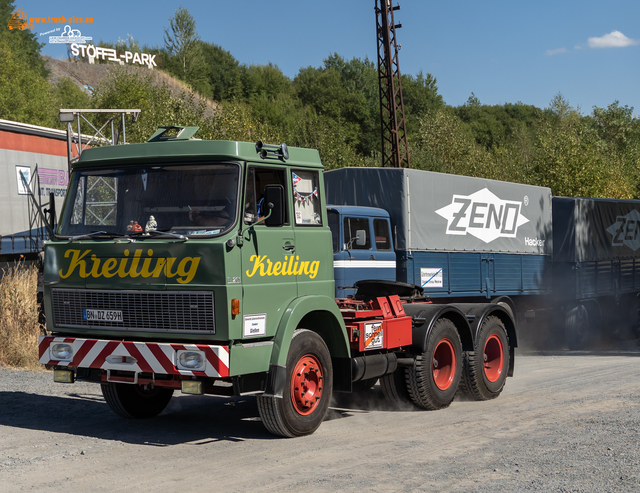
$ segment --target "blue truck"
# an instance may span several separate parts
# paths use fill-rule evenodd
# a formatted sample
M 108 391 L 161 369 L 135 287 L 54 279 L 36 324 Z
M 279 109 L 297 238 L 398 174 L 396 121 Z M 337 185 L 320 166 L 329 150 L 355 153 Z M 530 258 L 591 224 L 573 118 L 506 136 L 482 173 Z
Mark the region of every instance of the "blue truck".
M 526 343 L 556 347 L 564 342 L 570 349 L 581 349 L 604 336 L 637 337 L 640 324 L 640 236 L 640 201 L 553 197 L 549 188 L 408 169 L 372 168 L 344 168 L 325 172 L 326 191 L 334 251 L 334 273 L 337 297 L 349 297 L 358 281 L 373 279 L 396 281 L 420 286 L 433 303 L 494 302 L 506 306 L 521 327 L 518 338 Z

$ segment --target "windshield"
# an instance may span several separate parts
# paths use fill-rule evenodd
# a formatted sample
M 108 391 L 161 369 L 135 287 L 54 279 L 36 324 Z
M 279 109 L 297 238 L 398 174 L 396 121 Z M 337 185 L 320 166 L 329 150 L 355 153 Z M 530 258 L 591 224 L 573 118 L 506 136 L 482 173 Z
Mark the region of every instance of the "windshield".
M 235 221 L 238 201 L 239 164 L 216 164 L 212 165 L 168 165 L 135 167 L 131 166 L 97 170 L 81 170 L 73 173 L 58 234 L 65 236 L 80 235 L 100 231 L 110 234 L 136 234 L 145 235 L 154 232 L 169 232 L 187 235 L 213 235 L 220 234 L 232 227 Z

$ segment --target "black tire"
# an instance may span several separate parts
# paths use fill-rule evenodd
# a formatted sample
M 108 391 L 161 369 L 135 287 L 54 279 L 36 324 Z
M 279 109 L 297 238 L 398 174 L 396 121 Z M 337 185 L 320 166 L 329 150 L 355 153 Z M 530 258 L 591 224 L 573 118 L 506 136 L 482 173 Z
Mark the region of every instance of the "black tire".
M 388 403 L 392 404 L 395 408 L 401 408 L 409 406 L 415 408 L 413 401 L 412 401 L 407 387 L 406 372 L 406 368 L 398 367 L 395 372 L 385 375 L 380 378 L 380 386 L 384 396 Z
M 565 320 L 565 340 L 567 345 L 570 350 L 579 350 L 587 348 L 593 336 L 590 321 L 589 313 L 586 307 L 582 304 L 573 308 L 566 313 Z
M 371 390 L 378 380 L 378 376 L 374 378 L 371 378 L 357 381 L 352 383 L 352 392 L 365 392 Z
M 268 431 L 276 435 L 288 438 L 312 434 L 320 425 L 325 417 L 331 397 L 333 383 L 331 357 L 326 345 L 320 335 L 305 329 L 299 329 L 294 332 L 287 358 L 286 369 L 286 383 L 282 398 L 271 396 L 258 396 L 257 400 L 259 412 L 264 425 Z
M 510 356 L 508 336 L 503 323 L 498 317 L 489 316 L 484 322 L 479 332 L 474 351 L 465 352 L 463 356 L 463 371 L 460 386 L 461 390 L 468 396 L 476 400 L 487 400 L 497 398 L 502 391 L 507 377 Z
M 116 383 L 112 382 L 101 384 L 102 393 L 109 407 L 117 414 L 126 418 L 148 418 L 156 416 L 164 410 L 170 401 L 173 394 L 173 389 L 169 388 L 155 387 L 151 390 L 147 390 L 141 385 L 136 385 Z
M 630 304 L 629 312 L 628 317 L 628 321 L 627 325 L 629 326 L 630 337 L 634 339 L 640 337 L 640 299 L 634 297 Z
M 407 370 L 407 386 L 411 400 L 419 407 L 429 410 L 435 410 L 448 407 L 453 400 L 457 391 L 462 371 L 462 351 L 460 338 L 455 325 L 451 320 L 442 318 L 436 321 L 428 336 L 426 351 L 416 357 L 414 365 Z

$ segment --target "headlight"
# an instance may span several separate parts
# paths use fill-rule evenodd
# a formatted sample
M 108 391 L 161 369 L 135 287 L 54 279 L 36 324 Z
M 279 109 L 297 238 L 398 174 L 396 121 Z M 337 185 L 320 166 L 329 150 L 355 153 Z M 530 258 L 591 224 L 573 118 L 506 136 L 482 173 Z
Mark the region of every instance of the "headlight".
M 70 344 L 62 343 L 58 343 L 52 345 L 50 349 L 51 351 L 52 359 L 59 360 L 71 360 L 73 356 L 73 349 Z
M 182 369 L 191 370 L 204 370 L 205 365 L 205 361 L 204 354 L 198 351 L 180 351 L 178 354 L 178 367 Z

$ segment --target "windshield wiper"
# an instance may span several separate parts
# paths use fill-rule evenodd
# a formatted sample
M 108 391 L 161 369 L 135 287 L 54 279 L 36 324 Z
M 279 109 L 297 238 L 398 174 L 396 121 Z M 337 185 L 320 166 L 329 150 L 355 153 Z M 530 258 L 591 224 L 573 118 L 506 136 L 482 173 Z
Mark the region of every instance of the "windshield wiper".
M 74 236 L 68 239 L 68 241 L 72 242 L 77 240 L 89 238 L 100 235 L 105 235 L 109 234 L 105 231 L 95 231 L 93 232 Z
M 167 235 L 173 237 L 187 241 L 189 238 L 181 234 L 171 232 L 167 230 L 153 230 L 145 232 L 136 232 L 129 235 L 138 237 L 150 235 L 161 236 Z
M 128 236 L 120 233 L 111 233 L 104 231 L 95 231 L 93 232 L 75 236 L 68 238 L 68 241 L 71 242 L 78 240 L 84 239 L 88 239 L 96 236 L 119 237 L 123 237 Z

